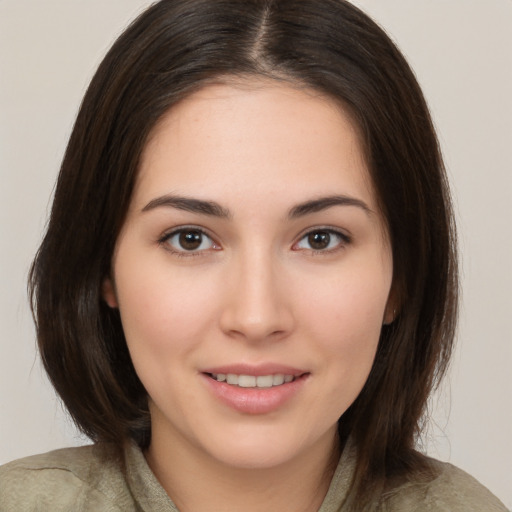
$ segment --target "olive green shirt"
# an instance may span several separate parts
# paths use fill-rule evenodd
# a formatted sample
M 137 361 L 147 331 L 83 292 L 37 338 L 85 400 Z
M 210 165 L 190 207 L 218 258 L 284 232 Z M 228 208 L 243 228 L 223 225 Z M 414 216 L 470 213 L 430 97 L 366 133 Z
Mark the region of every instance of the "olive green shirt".
M 131 444 L 126 450 L 126 472 L 114 456 L 114 451 L 105 446 L 94 445 L 82 447 L 64 449 L 15 461 L 0 467 L 0 512 L 179 512 L 149 468 L 143 454 L 137 446 Z M 506 507 L 484 487 L 469 475 L 451 465 L 434 461 L 437 476 L 426 482 L 405 481 L 388 493 L 384 493 L 371 510 L 377 512 L 507 512 Z M 355 465 L 354 449 L 346 448 L 341 457 L 327 493 L 319 512 L 350 512 L 345 503 Z

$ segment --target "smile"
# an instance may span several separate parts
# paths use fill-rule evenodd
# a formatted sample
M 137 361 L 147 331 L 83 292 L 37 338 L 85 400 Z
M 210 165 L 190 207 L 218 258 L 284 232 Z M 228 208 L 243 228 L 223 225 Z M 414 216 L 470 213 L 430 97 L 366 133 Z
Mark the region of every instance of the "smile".
M 274 413 L 286 405 L 290 401 L 303 389 L 311 374 L 306 371 L 281 365 L 269 364 L 252 366 L 241 364 L 212 368 L 205 372 L 201 372 L 205 383 L 212 394 L 221 402 L 239 413 L 252 415 Z
M 240 375 L 231 373 L 227 374 L 218 373 L 218 374 L 213 373 L 209 376 L 218 382 L 225 382 L 230 385 L 245 388 L 269 388 L 283 385 L 283 384 L 292 382 L 296 379 L 293 375 L 275 374 L 257 376 L 251 375 Z

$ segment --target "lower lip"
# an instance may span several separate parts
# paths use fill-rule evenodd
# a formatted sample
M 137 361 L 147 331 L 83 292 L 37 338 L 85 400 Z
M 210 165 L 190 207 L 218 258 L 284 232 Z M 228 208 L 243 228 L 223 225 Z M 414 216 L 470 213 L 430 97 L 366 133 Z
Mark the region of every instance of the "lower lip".
M 302 376 L 289 383 L 284 384 L 267 388 L 245 388 L 216 381 L 207 374 L 203 374 L 206 383 L 214 395 L 222 402 L 231 408 L 242 413 L 255 415 L 260 414 L 267 414 L 275 411 L 281 408 L 297 394 L 307 380 L 308 374 Z

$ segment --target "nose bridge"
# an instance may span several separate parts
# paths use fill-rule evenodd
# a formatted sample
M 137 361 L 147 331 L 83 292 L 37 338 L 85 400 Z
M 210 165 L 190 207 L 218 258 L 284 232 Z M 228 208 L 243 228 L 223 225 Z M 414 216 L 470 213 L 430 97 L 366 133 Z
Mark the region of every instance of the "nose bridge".
M 293 319 L 291 309 L 283 287 L 285 286 L 278 259 L 270 249 L 257 249 L 253 246 L 241 251 L 235 259 L 229 273 L 229 295 L 222 317 L 223 329 L 254 341 L 262 340 L 272 335 L 285 335 L 292 327 Z

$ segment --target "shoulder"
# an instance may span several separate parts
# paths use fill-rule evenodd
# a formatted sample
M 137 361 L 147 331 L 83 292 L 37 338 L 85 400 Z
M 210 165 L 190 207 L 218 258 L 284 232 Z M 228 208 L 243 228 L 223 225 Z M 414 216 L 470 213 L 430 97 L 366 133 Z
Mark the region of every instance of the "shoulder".
M 0 467 L 0 512 L 22 510 L 27 512 L 38 511 L 66 512 L 70 511 L 83 512 L 115 512 L 132 510 L 130 494 L 125 482 L 120 461 L 116 456 L 114 448 L 107 446 L 92 445 L 83 447 L 63 449 L 14 461 Z
M 415 512 L 480 512 L 484 510 L 488 512 L 508 512 L 508 510 L 500 500 L 474 478 L 462 470 L 448 463 L 444 463 L 430 458 L 429 463 L 432 469 L 431 477 L 420 476 L 408 480 L 388 493 L 385 498 L 383 510 Z

